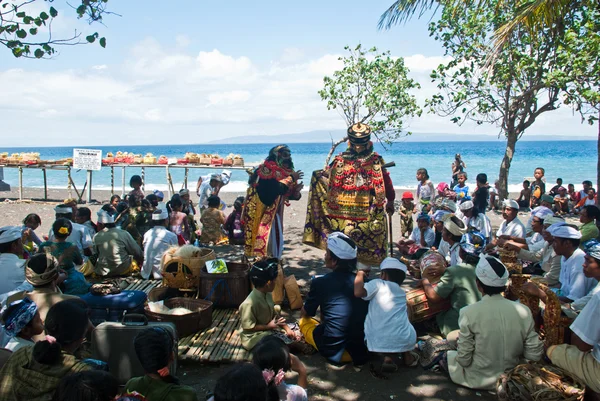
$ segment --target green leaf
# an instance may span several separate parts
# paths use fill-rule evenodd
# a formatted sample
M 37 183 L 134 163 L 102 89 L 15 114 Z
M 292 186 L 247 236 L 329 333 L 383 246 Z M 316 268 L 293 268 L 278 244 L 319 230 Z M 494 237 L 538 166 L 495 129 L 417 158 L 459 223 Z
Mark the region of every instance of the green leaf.
M 50 7 L 49 11 L 52 18 L 55 18 L 58 14 L 58 12 L 54 7 Z
M 25 30 L 21 29 L 19 29 L 16 33 L 17 37 L 21 39 L 23 39 L 27 37 L 27 32 Z
M 27 16 L 23 18 L 23 23 L 26 24 L 31 24 L 34 20 L 34 18 L 30 16 Z
M 42 22 L 41 18 L 37 17 L 36 19 L 35 17 L 34 23 L 39 27 L 43 24 L 43 20 Z
M 105 48 L 106 46 L 106 39 L 107 38 L 104 37 L 100 38 L 99 43 L 102 48 Z
M 82 4 L 83 5 L 78 6 L 76 10 L 76 11 L 80 18 L 81 17 L 86 13 L 87 6 L 86 8 L 86 6 Z
M 37 33 L 37 28 L 30 28 L 29 31 L 31 35 L 36 35 Z
M 22 56 L 23 50 L 22 48 L 17 47 L 12 49 L 12 52 L 15 57 L 17 57 L 17 58 Z
M 87 37 L 86 35 L 86 40 L 90 43 L 94 43 L 96 39 L 97 38 L 93 35 L 88 35 Z
M 43 50 L 39 49 L 36 49 L 34 53 L 34 56 L 37 58 L 42 58 L 44 55 L 45 54 Z
M 19 12 L 15 15 L 19 18 L 24 18 L 26 15 L 26 13 L 24 12 Z
M 40 13 L 40 18 L 44 21 L 45 21 L 49 19 L 49 15 L 45 12 L 41 12 L 43 13 Z

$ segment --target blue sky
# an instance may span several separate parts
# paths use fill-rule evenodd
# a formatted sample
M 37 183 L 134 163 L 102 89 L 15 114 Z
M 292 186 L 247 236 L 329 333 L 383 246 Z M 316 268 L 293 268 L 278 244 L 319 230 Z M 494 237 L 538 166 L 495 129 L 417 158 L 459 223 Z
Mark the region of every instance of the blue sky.
M 248 2 L 210 2 L 194 1 L 156 2 L 135 0 L 109 1 L 109 9 L 123 16 L 106 15 L 105 26 L 95 24 L 90 26 L 77 19 L 63 0 L 55 0 L 52 5 L 60 11 L 53 30 L 55 36 L 68 36 L 76 28 L 87 34 L 96 31 L 108 39 L 107 49 L 92 45 L 59 48 L 61 53 L 52 60 L 15 59 L 7 50 L 0 53 L 0 74 L 6 96 L 0 102 L 0 114 L 5 130 L 15 134 L 6 139 L 6 145 L 21 145 L 32 140 L 42 146 L 97 144 L 100 137 L 106 137 L 106 144 L 148 144 L 202 142 L 229 136 L 296 133 L 320 129 L 343 130 L 345 123 L 335 111 L 328 112 L 316 93 L 324 75 L 331 74 L 339 65 L 336 59 L 346 45 L 374 46 L 406 58 L 413 75 L 424 87 L 417 95 L 421 101 L 435 90 L 428 80 L 429 71 L 442 60 L 443 50 L 427 33 L 428 16 L 382 32 L 376 28 L 379 16 L 391 5 L 391 1 L 306 1 L 294 4 L 274 1 Z M 532 134 L 595 135 L 595 128 L 581 125 L 578 117 L 564 109 L 536 122 Z M 429 115 L 410 122 L 411 131 L 473 135 L 498 133 L 495 127 L 456 126 L 447 119 Z M 48 3 L 39 0 L 33 6 L 36 11 L 48 7 Z

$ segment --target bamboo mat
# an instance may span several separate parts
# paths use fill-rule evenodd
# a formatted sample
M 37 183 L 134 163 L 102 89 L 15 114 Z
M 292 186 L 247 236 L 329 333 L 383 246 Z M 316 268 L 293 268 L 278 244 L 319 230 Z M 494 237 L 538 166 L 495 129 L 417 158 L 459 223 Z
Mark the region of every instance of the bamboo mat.
M 231 363 L 250 359 L 250 353 L 241 346 L 241 341 L 237 331 L 240 326 L 240 317 L 237 309 L 214 309 L 212 317 L 212 323 L 210 327 L 202 331 L 187 337 L 180 339 L 178 354 L 180 359 L 187 360 L 191 360 L 206 363 Z
M 143 292 L 148 293 L 153 289 L 160 286 L 163 282 L 160 280 L 146 280 L 139 278 L 130 283 L 124 290 L 132 290 L 145 291 Z

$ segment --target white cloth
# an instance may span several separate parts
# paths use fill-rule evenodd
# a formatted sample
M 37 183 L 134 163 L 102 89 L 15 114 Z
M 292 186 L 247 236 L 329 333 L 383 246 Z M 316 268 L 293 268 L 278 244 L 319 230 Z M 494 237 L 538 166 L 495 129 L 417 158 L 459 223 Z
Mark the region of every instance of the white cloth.
M 571 308 L 574 310 L 579 312 L 582 311 L 592 298 L 594 295 L 600 292 L 600 281 L 588 294 L 583 297 L 578 299 L 571 303 Z
M 488 259 L 488 258 L 492 258 L 501 264 L 502 264 L 499 260 L 490 256 L 485 256 L 480 258 L 476 266 L 475 272 L 478 279 L 485 285 L 492 287 L 503 287 L 507 285 L 509 276 L 508 270 L 504 269 L 502 276 L 498 276 L 496 272 L 492 267 Z
M 449 255 L 450 247 L 449 243 L 442 239 L 441 240 L 437 251 L 445 257 L 448 262 L 449 260 Z
M 578 337 L 586 343 L 593 346 L 592 354 L 597 361 L 600 362 L 600 293 L 596 293 L 590 300 L 587 305 L 582 311 L 572 324 L 570 328 Z
M 585 254 L 581 249 L 577 248 L 571 256 L 567 260 L 563 255 L 561 258 L 561 269 L 560 273 L 561 291 L 562 295 L 572 300 L 576 300 L 581 298 L 588 294 L 598 283 L 597 279 L 584 277 L 583 266 Z
M 526 232 L 525 227 L 519 219 L 515 217 L 515 219 L 508 223 L 504 220 L 497 231 L 496 236 L 499 237 L 502 235 L 514 236 L 515 237 L 525 238 L 525 234 Z
M 213 193 L 214 189 L 210 184 L 210 176 L 208 180 L 203 180 L 199 189 L 198 194 L 200 198 L 199 201 L 199 207 L 200 209 L 204 208 L 208 208 L 208 199 Z
M 16 226 L 14 227 L 9 227 L 3 231 L 0 235 L 0 244 L 10 243 L 19 239 L 22 238 L 22 234 L 23 230 L 20 226 Z
M 428 227 L 425 232 L 424 237 L 426 244 L 427 247 L 431 247 L 435 241 L 435 233 L 432 229 Z M 410 239 L 414 241 L 418 244 L 421 245 L 421 231 L 418 226 L 414 228 L 412 233 Z
M 349 260 L 357 258 L 357 248 L 350 245 L 346 240 L 349 240 L 350 238 L 344 234 L 340 232 L 333 232 L 328 236 L 327 241 L 327 248 L 332 252 L 339 258 L 345 260 Z
M 379 279 L 375 279 L 365 283 L 366 296 L 362 299 L 369 301 L 368 313 L 365 320 L 364 327 L 367 348 L 372 352 L 397 353 L 409 351 L 414 348 L 416 341 L 416 331 L 409 321 L 408 316 L 405 291 L 396 283 Z
M 25 273 L 24 268 L 25 260 L 17 258 L 19 257 L 11 253 L 0 254 L 0 305 L 3 305 L 8 297 L 13 294 L 20 291 L 29 291 L 33 290 L 33 286 L 25 281 Z
M 178 240 L 177 235 L 170 231 L 166 227 L 160 226 L 152 228 L 145 233 L 143 238 L 144 258 L 141 274 L 144 279 L 149 279 L 151 274 L 155 280 L 162 278 L 160 270 L 161 262 L 163 254 L 172 246 L 178 246 Z
M 5 348 L 13 352 L 13 353 L 19 349 L 25 347 L 34 345 L 34 342 L 20 338 L 21 337 L 12 337 L 8 342 L 4 348 Z
M 92 236 L 88 229 L 84 226 L 75 222 L 71 222 L 72 226 L 72 230 L 71 234 L 67 237 L 66 241 L 75 244 L 79 250 L 81 254 L 85 259 L 84 253 L 84 249 L 92 248 L 93 244 L 92 240 Z M 49 241 L 54 242 L 55 237 L 52 228 L 49 233 Z
M 479 213 L 476 217 L 472 218 L 466 218 L 463 220 L 468 229 L 470 228 L 474 229 L 478 231 L 487 239 L 491 238 L 492 232 L 492 228 L 491 223 L 488 217 L 484 213 Z
M 448 252 L 449 254 L 447 259 L 449 263 L 449 266 L 454 266 L 462 263 L 463 262 L 459 255 L 460 255 L 460 246 L 458 242 L 451 247 L 450 247 Z

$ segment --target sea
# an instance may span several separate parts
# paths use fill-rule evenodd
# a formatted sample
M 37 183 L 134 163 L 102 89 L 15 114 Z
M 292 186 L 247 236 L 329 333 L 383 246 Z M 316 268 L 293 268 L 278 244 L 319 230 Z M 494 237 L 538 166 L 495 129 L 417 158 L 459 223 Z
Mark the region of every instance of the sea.
M 426 168 L 434 184 L 451 181 L 451 166 L 455 153 L 460 153 L 467 167 L 468 183 L 474 187 L 477 173 L 486 173 L 491 186 L 498 177 L 500 164 L 505 150 L 505 142 L 399 142 L 388 145 L 375 144 L 376 151 L 380 153 L 386 162 L 395 162 L 395 167 L 388 168 L 395 188 L 417 188 L 416 169 Z M 519 141 L 517 145 L 509 176 L 509 192 L 519 192 L 522 187 L 522 181 L 533 176 L 535 168 L 543 166 L 547 183 L 552 187 L 559 176 L 565 184 L 572 183 L 578 188 L 583 180 L 596 180 L 597 141 Z M 223 157 L 232 154 L 242 156 L 247 164 L 256 164 L 264 160 L 273 144 L 213 144 L 207 145 L 157 145 L 84 147 L 90 149 L 101 149 L 103 153 L 120 151 L 141 154 L 152 153 L 156 156 L 164 155 L 170 158 L 183 157 L 186 152 L 218 154 Z M 295 143 L 290 145 L 295 168 L 305 172 L 304 182 L 308 184 L 312 171 L 323 168 L 326 157 L 331 147 L 329 143 Z M 0 152 L 16 153 L 25 152 L 39 152 L 42 160 L 60 159 L 73 156 L 73 147 L 0 147 Z M 167 190 L 167 180 L 164 168 L 145 168 L 145 190 Z M 247 186 L 248 174 L 243 170 L 234 170 L 230 183 L 221 191 L 234 192 L 244 192 Z M 104 167 L 93 174 L 93 189 L 111 189 L 111 168 Z M 43 188 L 43 175 L 40 169 L 24 169 L 23 182 L 24 187 Z M 67 175 L 65 171 L 47 171 L 48 188 L 67 188 Z M 4 181 L 14 187 L 18 187 L 18 171 L 14 168 L 4 168 Z M 189 169 L 188 186 L 193 189 L 198 176 L 215 172 L 210 169 Z M 183 188 L 184 169 L 170 169 L 175 189 Z M 73 170 L 72 177 L 78 189 L 82 188 L 86 180 L 86 172 Z M 122 172 L 120 168 L 114 168 L 115 192 L 120 193 Z M 126 167 L 127 184 L 131 175 L 141 174 L 141 166 Z M 340 145 L 336 151 L 342 151 L 345 145 Z

